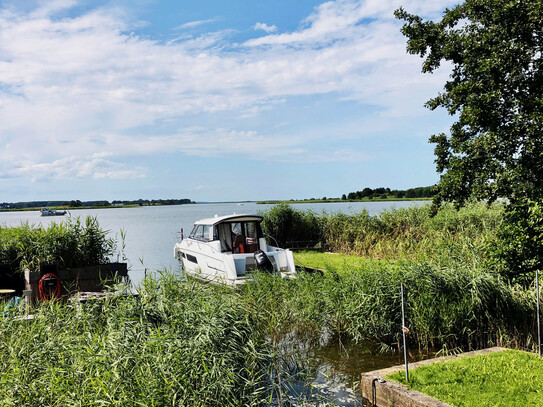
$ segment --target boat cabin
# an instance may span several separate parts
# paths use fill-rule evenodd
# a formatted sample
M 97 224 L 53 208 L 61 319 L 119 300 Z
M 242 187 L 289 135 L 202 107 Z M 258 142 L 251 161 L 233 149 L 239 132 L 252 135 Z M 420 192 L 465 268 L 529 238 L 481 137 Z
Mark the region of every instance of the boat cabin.
M 222 253 L 231 253 L 235 254 L 252 253 L 256 252 L 259 248 L 259 240 L 264 237 L 260 224 L 264 217 L 257 215 L 242 215 L 238 216 L 232 215 L 212 218 L 202 220 L 195 224 L 188 238 L 204 242 L 215 242 Z

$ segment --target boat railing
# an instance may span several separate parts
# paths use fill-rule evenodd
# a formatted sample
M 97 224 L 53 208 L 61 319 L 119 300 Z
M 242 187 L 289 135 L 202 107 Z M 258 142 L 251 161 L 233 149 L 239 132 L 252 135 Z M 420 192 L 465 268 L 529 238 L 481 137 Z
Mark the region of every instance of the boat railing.
M 278 247 L 279 247 L 279 245 L 277 241 L 273 236 L 266 234 L 264 234 L 264 236 L 270 238 L 271 240 L 272 238 L 275 243 L 275 246 Z

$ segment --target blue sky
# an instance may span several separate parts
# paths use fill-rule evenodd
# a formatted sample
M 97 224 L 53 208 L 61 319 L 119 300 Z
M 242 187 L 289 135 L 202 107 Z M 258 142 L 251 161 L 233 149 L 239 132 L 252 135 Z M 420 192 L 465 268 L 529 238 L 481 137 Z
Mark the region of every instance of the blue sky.
M 434 20 L 456 2 L 444 0 L 424 1 L 339 0 L 335 1 L 282 0 L 176 1 L 143 0 L 101 1 L 79 0 L 0 1 L 0 201 L 189 198 L 198 201 L 223 201 L 334 197 L 366 187 L 386 186 L 397 190 L 430 185 L 438 181 L 429 135 L 447 131 L 452 119 L 442 111 L 431 112 L 422 105 L 440 91 L 449 74 L 447 68 L 428 76 L 420 73 L 421 59 L 405 53 L 405 40 L 392 13 L 398 7 Z

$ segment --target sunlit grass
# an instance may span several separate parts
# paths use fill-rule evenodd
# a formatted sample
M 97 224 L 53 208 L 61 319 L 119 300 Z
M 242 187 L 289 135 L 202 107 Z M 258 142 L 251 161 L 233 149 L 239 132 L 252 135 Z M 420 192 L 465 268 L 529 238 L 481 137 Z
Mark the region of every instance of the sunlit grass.
M 543 360 L 536 355 L 521 351 L 509 350 L 488 354 L 458 358 L 443 362 L 418 367 L 410 371 L 408 387 L 431 396 L 454 406 L 471 406 L 475 407 L 496 406 L 518 407 L 543 405 L 543 390 L 541 386 L 543 379 Z M 388 377 L 406 385 L 404 372 L 399 372 Z

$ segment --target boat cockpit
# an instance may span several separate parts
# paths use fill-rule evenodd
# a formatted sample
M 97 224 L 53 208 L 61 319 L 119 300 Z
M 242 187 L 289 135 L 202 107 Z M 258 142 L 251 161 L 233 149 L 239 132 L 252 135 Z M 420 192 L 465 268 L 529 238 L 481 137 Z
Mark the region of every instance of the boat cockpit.
M 211 242 L 220 241 L 220 251 L 223 253 L 241 254 L 246 253 L 255 253 L 259 248 L 259 239 L 264 237 L 259 221 L 253 220 L 234 220 L 218 223 L 213 225 L 207 224 L 196 224 L 189 235 L 189 238 L 204 242 Z

